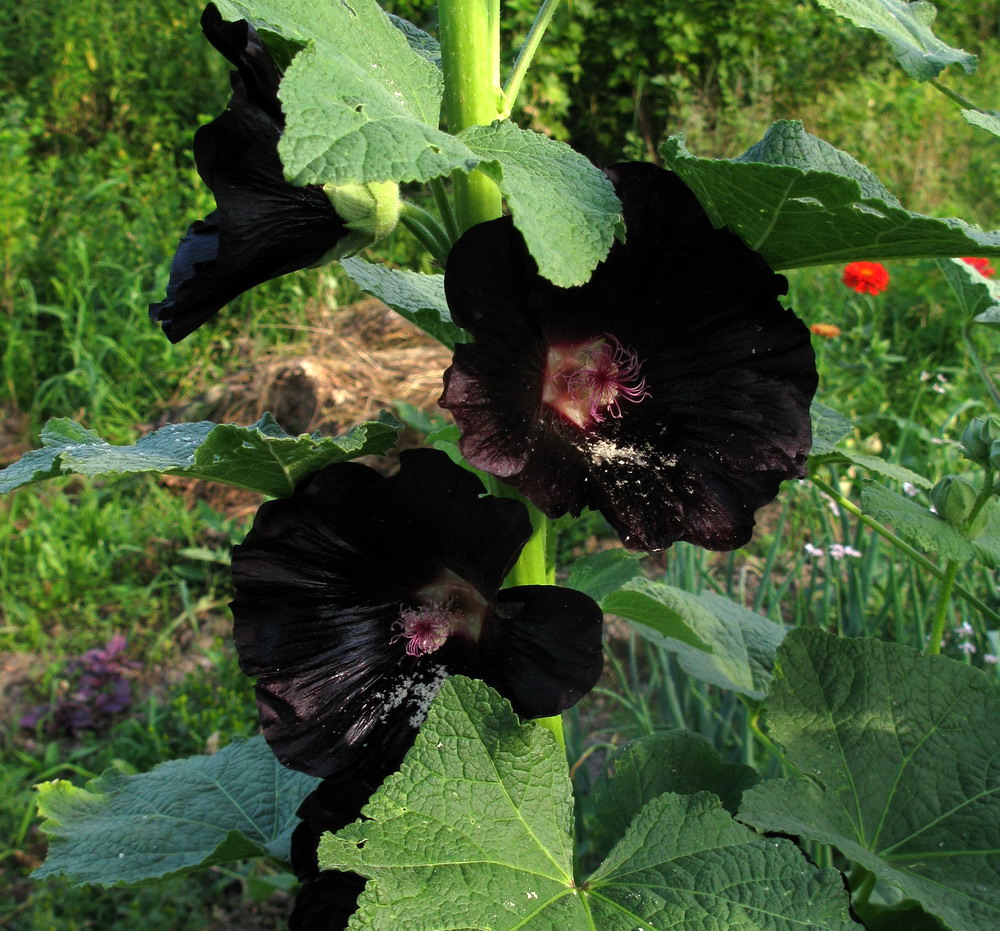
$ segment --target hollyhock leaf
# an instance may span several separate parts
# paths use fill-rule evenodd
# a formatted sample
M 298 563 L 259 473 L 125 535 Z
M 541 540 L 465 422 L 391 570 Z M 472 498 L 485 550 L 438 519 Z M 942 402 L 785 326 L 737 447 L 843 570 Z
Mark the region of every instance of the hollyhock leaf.
M 593 923 L 585 927 L 626 931 L 637 928 L 723 928 L 744 931 L 809 928 L 840 931 L 859 928 L 849 917 L 849 901 L 838 870 L 814 868 L 790 840 L 761 837 L 734 821 L 714 796 L 704 793 L 681 795 L 667 792 L 647 804 L 633 820 L 624 836 L 585 884 Z
M 572 794 L 563 752 L 549 732 L 537 725 L 521 724 L 508 703 L 481 682 L 454 677 L 445 682 L 429 710 L 427 720 L 398 773 L 390 776 L 362 811 L 367 818 L 320 840 L 319 857 L 321 868 L 353 871 L 370 878 L 351 924 L 356 928 L 395 929 L 402 927 L 511 929 L 529 919 L 539 929 L 587 927 L 586 912 L 573 886 Z
M 761 929 L 801 927 L 846 928 L 846 897 L 837 872 L 814 870 L 789 842 L 762 839 L 732 820 L 712 797 L 661 795 L 642 811 L 604 864 L 586 883 L 573 880 L 572 797 L 563 754 L 549 733 L 536 725 L 520 725 L 507 704 L 481 683 L 454 677 L 442 687 L 419 737 L 397 774 L 390 776 L 364 809 L 366 819 L 322 838 L 319 856 L 323 868 L 350 870 L 370 878 L 351 923 L 353 928 L 394 931 L 400 927 L 510 929 L 528 927 L 542 931 L 588 928 L 616 931 L 704 922 L 721 912 L 729 929 Z
M 972 545 L 957 529 L 925 507 L 905 496 L 893 491 L 878 483 L 866 481 L 863 486 L 861 496 L 862 510 L 879 521 L 890 524 L 900 536 L 924 551 L 936 552 L 945 558 L 966 561 L 975 558 L 975 551 Z
M 966 109 L 962 109 L 961 112 L 964 118 L 971 124 L 979 127 L 997 136 L 1000 136 L 1000 112 L 996 111 L 986 111 Z
M 880 476 L 904 483 L 909 483 L 921 488 L 928 489 L 934 484 L 931 480 L 899 464 L 890 462 L 877 456 L 855 452 L 854 450 L 838 448 L 831 459 L 838 459 Z
M 766 703 L 768 731 L 803 778 L 769 780 L 745 793 L 738 817 L 760 830 L 788 833 L 835 846 L 843 855 L 896 887 L 953 928 L 990 928 L 1000 926 L 1000 854 L 995 841 L 1000 834 L 1000 771 L 996 766 L 1000 734 L 1000 690 L 990 674 L 947 658 L 872 639 L 841 639 L 816 630 L 798 629 L 790 633 L 779 651 L 777 672 Z
M 635 579 L 625 589 L 604 597 L 602 606 L 606 612 L 620 615 L 639 624 L 638 631 L 652 641 L 677 654 L 681 666 L 689 675 L 754 698 L 763 698 L 772 674 L 775 652 L 785 633 L 784 627 L 723 597 L 710 593 L 694 595 L 669 585 L 644 579 Z
M 316 786 L 316 779 L 283 768 L 260 736 L 246 740 L 236 740 L 215 754 L 165 762 L 146 773 L 128 776 L 111 769 L 81 789 L 63 779 L 38 785 L 38 807 L 45 820 L 41 826 L 50 839 L 48 858 L 33 874 L 34 878 L 62 875 L 78 884 L 142 884 L 240 859 L 265 856 L 287 859 L 290 835 L 297 822 L 295 812 L 302 799 Z
M 717 226 L 726 226 L 777 269 L 870 260 L 967 255 L 1000 256 L 1000 231 L 984 232 L 958 219 L 936 219 L 905 210 L 873 188 L 869 171 L 849 157 L 805 132 L 799 122 L 781 121 L 772 124 L 763 140 L 737 159 L 698 158 L 687 149 L 682 136 L 671 136 L 660 150 L 665 162 L 685 180 Z
M 838 443 L 850 434 L 853 426 L 850 420 L 838 412 L 814 400 L 810 408 L 813 441 L 812 445 L 811 456 L 820 456 L 835 452 Z
M 984 276 L 974 266 L 960 258 L 941 259 L 936 263 L 951 287 L 961 311 L 968 318 L 975 318 L 978 323 L 981 315 L 991 316 L 1000 314 L 1000 283 L 997 279 Z
M 444 292 L 444 275 L 419 274 L 408 270 L 393 269 L 357 258 L 350 258 L 342 261 L 342 265 L 351 277 L 361 288 L 377 297 L 405 318 L 451 349 L 457 344 L 467 341 L 466 332 L 452 322 Z
M 329 3 L 313 0 L 292 4 L 276 0 L 252 0 L 247 3 L 219 0 L 218 7 L 228 19 L 244 18 L 266 34 L 273 33 L 304 44 L 284 74 L 278 94 L 287 122 L 278 148 L 288 181 L 301 185 L 310 184 L 425 180 L 449 173 L 456 168 L 471 170 L 478 161 L 465 144 L 438 128 L 443 81 L 439 69 L 421 53 L 414 50 L 404 35 L 373 0 Z
M 631 580 L 644 575 L 639 561 L 646 555 L 617 548 L 596 551 L 573 560 L 565 586 L 582 592 L 599 602 Z
M 95 433 L 66 418 L 51 419 L 41 433 L 44 448 L 33 451 L 0 472 L 0 493 L 41 480 L 74 473 L 90 477 L 149 472 L 223 482 L 274 496 L 290 495 L 302 477 L 327 465 L 366 455 L 381 455 L 394 446 L 401 425 L 387 414 L 382 420 L 360 424 L 341 436 L 331 437 L 304 434 L 294 437 L 285 433 L 267 413 L 256 424 L 245 426 L 207 422 L 170 424 L 141 437 L 134 445 L 118 446 L 105 442 Z
M 759 775 L 750 766 L 724 762 L 708 741 L 699 735 L 680 730 L 643 737 L 632 742 L 614 756 L 595 784 L 592 793 L 593 809 L 589 819 L 588 839 L 601 856 L 605 855 L 616 840 L 624 835 L 633 819 L 645 805 L 666 792 L 689 795 L 704 791 L 716 794 L 729 814 L 735 815 L 743 792 L 760 781 Z
M 903 2 L 899 0 L 819 0 L 820 5 L 849 20 L 859 27 L 873 31 L 885 38 L 891 47 L 896 58 L 908 75 L 920 81 L 936 77 L 949 65 L 958 64 L 968 73 L 974 73 L 977 67 L 977 57 L 960 49 L 950 47 L 936 37 L 931 30 L 937 11 L 933 4 L 919 0 L 915 2 Z
M 479 167 L 493 178 L 506 198 L 514 219 L 542 275 L 560 287 L 569 287 L 585 283 L 596 265 L 605 258 L 622 223 L 620 203 L 607 176 L 586 158 L 565 144 L 536 132 L 520 128 L 508 121 L 498 121 L 489 126 L 474 126 L 462 132 L 459 137 L 484 161 Z
M 397 15 L 387 13 L 388 20 L 402 32 L 411 48 L 421 56 L 439 68 L 441 67 L 441 50 L 439 41 L 435 38 L 409 21 Z

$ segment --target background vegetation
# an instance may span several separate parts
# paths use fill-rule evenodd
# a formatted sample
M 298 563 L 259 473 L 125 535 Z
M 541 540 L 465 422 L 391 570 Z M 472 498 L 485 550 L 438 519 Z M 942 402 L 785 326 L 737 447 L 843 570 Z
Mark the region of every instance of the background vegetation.
M 268 352 L 301 343 L 319 307 L 326 315 L 358 296 L 334 269 L 308 271 L 268 284 L 237 302 L 210 328 L 174 348 L 147 319 L 146 305 L 162 295 L 173 250 L 188 223 L 213 208 L 190 157 L 192 131 L 226 106 L 229 68 L 198 30 L 199 6 L 172 0 L 40 0 L 31 4 L 0 0 L 0 178 L 0 462 L 36 446 L 39 427 L 51 416 L 72 416 L 121 443 Z M 226 562 L 256 502 L 230 502 L 197 490 L 139 477 L 106 483 L 52 482 L 0 499 L 0 678 L 5 714 L 0 724 L 0 924 L 19 929 L 238 927 L 278 927 L 282 895 L 260 904 L 281 877 L 222 873 L 145 890 L 77 890 L 25 881 L 45 847 L 32 823 L 31 784 L 56 777 L 84 780 L 110 765 L 140 771 L 173 756 L 203 751 L 256 727 L 250 687 L 238 673 L 228 639 Z M 653 159 L 663 137 L 682 130 L 698 155 L 739 155 L 776 118 L 790 117 L 867 164 L 910 209 L 997 226 L 1000 186 L 993 142 L 960 119 L 953 104 L 931 88 L 910 83 L 874 42 L 816 6 L 773 0 L 675 0 L 668 4 L 566 0 L 530 79 L 519 121 L 567 141 L 602 165 L 623 158 Z M 986 406 L 985 392 L 966 357 L 949 290 L 933 263 L 893 264 L 890 290 L 871 299 L 843 287 L 836 267 L 793 274 L 790 301 L 808 323 L 835 323 L 842 335 L 819 343 L 821 399 L 854 419 L 857 446 L 936 477 L 963 468 L 954 440 L 966 421 Z M 920 644 L 935 585 L 861 528 L 809 485 L 792 485 L 764 516 L 752 547 L 727 557 L 676 546 L 652 567 L 676 585 L 720 590 L 781 621 Z M 659 728 L 681 725 L 704 734 L 735 758 L 768 766 L 767 748 L 748 703 L 686 678 L 674 659 L 616 629 L 606 687 L 574 711 L 576 772 L 584 787 L 606 748 Z M 133 701 L 127 713 L 106 716 L 97 729 L 66 734 L 47 724 L 20 728 L 18 717 L 33 706 L 64 702 L 76 686 L 67 662 L 121 633 L 142 669 L 130 674 Z M 969 94 L 988 107 L 1000 77 L 1000 2 L 941 1 L 937 33 L 982 57 Z M 946 652 L 978 664 L 1000 651 L 987 633 L 956 612 Z M 596 517 L 566 533 L 566 557 L 596 545 L 605 528 Z M 505 3 L 512 49 L 532 21 L 534 2 Z M 433 30 L 432 0 L 403 0 L 389 8 Z M 984 574 L 962 581 L 996 605 L 996 580 Z M 381 248 L 391 259 L 406 261 L 413 247 L 401 233 Z M 852 474 L 831 476 L 845 494 L 856 491 Z

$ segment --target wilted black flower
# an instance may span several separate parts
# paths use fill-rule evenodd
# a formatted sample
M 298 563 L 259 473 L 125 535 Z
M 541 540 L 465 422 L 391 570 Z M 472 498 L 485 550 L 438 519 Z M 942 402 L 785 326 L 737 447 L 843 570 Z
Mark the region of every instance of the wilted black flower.
M 150 306 L 150 317 L 159 322 L 172 343 L 183 339 L 241 293 L 273 278 L 316 264 L 337 250 L 353 251 L 345 246 L 360 234 L 356 248 L 385 233 L 357 234 L 355 224 L 364 225 L 366 212 L 396 208 L 396 185 L 383 192 L 378 185 L 351 185 L 352 203 L 368 200 L 368 206 L 337 212 L 322 185 L 294 186 L 285 180 L 277 148 L 285 124 L 277 94 L 281 73 L 256 31 L 247 21 L 225 22 L 214 5 L 208 5 L 200 21 L 206 38 L 238 69 L 231 73 L 233 92 L 227 111 L 195 133 L 194 152 L 198 171 L 214 195 L 218 209 L 191 225 L 179 245 L 171 267 L 166 299 Z M 391 229 L 395 215 L 380 220 Z
M 735 549 L 751 537 L 755 510 L 773 499 L 783 479 L 803 475 L 811 438 L 809 406 L 818 382 L 808 329 L 776 300 L 788 283 L 733 234 L 714 228 L 694 196 L 675 175 L 651 165 L 632 163 L 606 170 L 623 204 L 628 241 L 616 244 L 585 285 L 564 290 L 543 279 L 509 217 L 483 223 L 466 232 L 451 251 L 444 281 L 454 321 L 471 332 L 475 342 L 457 346 L 441 401 L 462 429 L 461 450 L 471 465 L 504 479 L 552 517 L 590 507 L 602 511 L 628 547 L 656 550 L 682 539 L 712 549 Z
M 389 479 L 358 463 L 337 463 L 312 476 L 291 498 L 264 503 L 249 534 L 233 556 L 235 640 L 243 671 L 257 678 L 256 689 L 265 737 L 283 763 L 320 777 L 400 756 L 408 749 L 442 680 L 454 673 L 480 677 L 504 695 L 525 718 L 555 715 L 578 701 L 596 682 L 602 665 L 600 608 L 583 593 L 551 586 L 524 586 L 497 591 L 531 532 L 526 508 L 518 501 L 486 497 L 478 479 L 435 450 L 404 451 L 400 472 Z

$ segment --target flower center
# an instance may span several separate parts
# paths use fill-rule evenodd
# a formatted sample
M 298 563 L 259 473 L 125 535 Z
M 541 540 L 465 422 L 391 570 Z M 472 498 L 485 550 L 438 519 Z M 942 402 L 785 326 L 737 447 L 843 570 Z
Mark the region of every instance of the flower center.
M 582 430 L 588 429 L 592 424 L 602 422 L 609 413 L 612 418 L 621 418 L 620 400 L 638 403 L 650 397 L 641 369 L 642 364 L 636 352 L 623 346 L 619 340 L 609 333 L 586 343 L 549 347 L 543 381 L 542 400 L 566 419 Z
M 416 592 L 414 607 L 401 606 L 399 619 L 392 624 L 393 629 L 398 631 L 390 642 L 394 643 L 402 639 L 407 641 L 406 654 L 416 657 L 441 649 L 450 636 L 457 634 L 478 642 L 488 606 L 487 602 L 475 587 L 446 568 L 436 581 Z

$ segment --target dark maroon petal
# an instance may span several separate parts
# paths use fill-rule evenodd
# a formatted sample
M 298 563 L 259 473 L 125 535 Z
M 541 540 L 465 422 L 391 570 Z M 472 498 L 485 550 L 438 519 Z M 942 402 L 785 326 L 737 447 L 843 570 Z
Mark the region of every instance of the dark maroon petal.
M 681 539 L 714 549 L 733 549 L 750 539 L 756 510 L 774 498 L 781 480 L 802 476 L 811 439 L 809 405 L 818 383 L 808 329 L 776 300 L 788 284 L 730 232 L 714 229 L 694 196 L 675 175 L 650 165 L 626 164 L 607 170 L 623 203 L 628 241 L 616 244 L 585 286 L 559 289 L 541 277 L 509 217 L 472 227 L 456 244 L 449 257 L 445 285 L 454 319 L 471 332 L 474 343 L 457 346 L 440 404 L 451 411 L 462 432 L 460 447 L 468 462 L 511 483 L 551 518 L 591 507 L 602 511 L 630 547 L 659 550 Z M 634 402 L 622 396 L 618 410 L 582 426 L 571 422 L 541 400 L 551 347 L 583 346 L 610 336 L 636 357 L 646 396 Z
M 484 497 L 480 481 L 436 450 L 404 451 L 399 474 L 387 479 L 357 463 L 334 465 L 317 474 L 290 498 L 269 502 L 260 509 L 251 532 L 233 555 L 235 639 L 242 669 L 254 677 L 264 736 L 284 764 L 322 777 L 356 766 L 371 770 L 406 753 L 442 680 L 451 673 L 477 674 L 479 663 L 474 642 L 454 635 L 438 651 L 410 656 L 398 627 L 402 607 L 421 603 L 418 594 L 444 580 L 457 578 L 474 587 L 482 604 L 489 608 L 501 581 L 531 532 L 525 506 L 513 500 Z
M 165 301 L 150 305 L 149 313 L 173 343 L 183 339 L 239 295 L 263 282 L 318 263 L 348 231 L 320 186 L 297 187 L 286 182 L 277 149 L 284 122 L 276 94 L 281 75 L 255 30 L 245 21 L 225 23 L 211 4 L 201 19 L 207 38 L 239 69 L 232 74 L 233 93 L 228 110 L 196 133 L 194 143 L 195 160 L 200 174 L 215 196 L 217 207 L 205 220 L 193 223 L 179 245 L 172 264 Z
M 342 931 L 347 928 L 351 916 L 357 910 L 357 900 L 365 886 L 367 880 L 355 874 L 326 869 L 313 879 L 305 881 L 297 894 L 293 911 L 289 918 L 288 931 Z
M 498 622 L 481 644 L 480 677 L 509 700 L 521 716 L 530 718 L 554 716 L 571 707 L 593 688 L 600 676 L 603 666 L 602 632 L 604 614 L 591 598 L 575 590 L 550 586 L 522 586 L 502 590 L 498 597 Z

